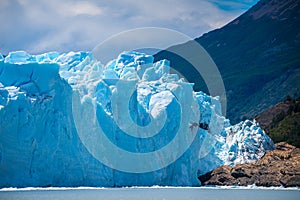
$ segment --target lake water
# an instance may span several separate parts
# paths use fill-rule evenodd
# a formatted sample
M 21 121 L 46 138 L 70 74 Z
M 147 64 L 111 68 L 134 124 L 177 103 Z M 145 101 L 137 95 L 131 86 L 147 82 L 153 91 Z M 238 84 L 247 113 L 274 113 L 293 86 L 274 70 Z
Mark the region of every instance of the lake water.
M 62 200 L 68 200 L 87 199 L 91 200 L 95 199 L 114 200 L 155 200 L 186 200 L 184 199 L 193 200 L 219 200 L 223 199 L 230 200 L 236 199 L 243 200 L 257 200 L 261 199 L 266 200 L 300 200 L 300 188 L 274 188 L 252 187 L 144 187 L 122 188 L 82 188 L 35 188 L 13 189 L 15 188 L 0 189 L 0 200 L 32 200 L 41 199 L 45 200 L 49 199 Z

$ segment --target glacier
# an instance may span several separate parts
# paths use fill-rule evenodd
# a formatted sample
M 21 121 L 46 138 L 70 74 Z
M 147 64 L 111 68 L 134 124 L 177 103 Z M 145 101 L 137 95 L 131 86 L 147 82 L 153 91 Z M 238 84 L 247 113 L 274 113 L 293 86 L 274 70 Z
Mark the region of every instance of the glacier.
M 92 52 L 71 52 L 62 54 L 55 52 L 51 52 L 38 55 L 31 55 L 23 51 L 16 51 L 4 56 L 0 54 L 0 188 L 6 187 L 93 186 L 113 187 L 126 186 L 196 186 L 201 184 L 197 177 L 222 165 L 232 165 L 251 162 L 263 156 L 266 151 L 274 149 L 274 144 L 254 120 L 246 120 L 235 125 L 231 125 L 229 120 L 222 115 L 221 104 L 218 97 L 212 97 L 202 92 L 193 92 L 193 85 L 180 78 L 175 74 L 170 74 L 170 64 L 168 60 L 162 60 L 154 63 L 153 56 L 137 52 L 123 52 L 115 59 L 104 65 L 93 57 Z

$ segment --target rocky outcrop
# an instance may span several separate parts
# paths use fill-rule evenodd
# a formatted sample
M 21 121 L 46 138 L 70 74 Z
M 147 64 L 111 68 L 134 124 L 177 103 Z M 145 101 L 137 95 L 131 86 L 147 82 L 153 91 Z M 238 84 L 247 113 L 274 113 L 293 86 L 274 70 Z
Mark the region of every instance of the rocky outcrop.
M 233 167 L 227 166 L 223 166 L 219 167 L 212 171 L 199 177 L 199 179 L 203 185 L 232 185 L 245 186 L 254 184 L 258 186 L 273 186 L 296 187 L 300 187 L 300 149 L 288 144 L 284 142 L 276 143 L 276 150 L 269 151 L 259 160 L 249 164 L 240 164 Z
M 286 100 L 275 105 L 265 110 L 254 118 L 258 121 L 260 125 L 261 128 L 267 132 L 268 132 L 271 130 L 275 123 L 279 123 L 277 122 L 280 121 L 287 115 L 291 105 L 293 105 L 293 101 L 289 98 L 286 99 Z
M 300 97 L 294 99 L 287 97 L 285 101 L 281 102 L 276 105 L 271 107 L 255 117 L 256 121 L 260 124 L 260 126 L 268 135 L 275 143 L 282 142 L 286 142 L 299 148 L 300 148 Z

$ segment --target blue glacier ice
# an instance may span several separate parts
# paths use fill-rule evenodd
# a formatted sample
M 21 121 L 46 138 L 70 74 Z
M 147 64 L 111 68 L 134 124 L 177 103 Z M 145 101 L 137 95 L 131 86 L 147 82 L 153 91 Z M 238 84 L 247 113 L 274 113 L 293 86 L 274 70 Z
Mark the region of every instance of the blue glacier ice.
M 170 63 L 166 59 L 153 63 L 154 57 L 136 52 L 123 52 L 114 60 L 105 65 L 94 58 L 90 52 L 73 52 L 62 54 L 51 52 L 39 55 L 30 55 L 22 51 L 8 53 L 5 57 L 0 54 L 0 187 L 57 186 L 148 186 L 153 185 L 192 186 L 201 185 L 197 177 L 221 165 L 232 165 L 251 162 L 263 156 L 266 151 L 274 149 L 274 144 L 255 121 L 247 120 L 232 126 L 227 118 L 222 116 L 221 105 L 218 97 L 212 97 L 202 92 L 193 92 L 191 83 L 186 82 L 175 74 L 170 74 Z

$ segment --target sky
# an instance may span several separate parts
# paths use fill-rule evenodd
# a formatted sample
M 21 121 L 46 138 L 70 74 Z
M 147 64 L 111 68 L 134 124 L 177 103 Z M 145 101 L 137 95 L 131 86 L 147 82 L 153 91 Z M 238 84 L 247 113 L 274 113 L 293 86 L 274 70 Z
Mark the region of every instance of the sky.
M 192 38 L 196 38 L 209 31 L 221 27 L 240 15 L 254 5 L 259 0 L 153 0 L 91 0 L 87 1 L 77 0 L 0 0 L 0 17 L 1 21 L 0 36 L 0 54 L 6 54 L 11 51 L 24 50 L 32 54 L 42 53 L 50 51 L 66 52 L 73 51 L 91 51 L 95 46 L 111 36 L 130 29 L 146 27 L 157 27 L 166 28 L 181 32 Z

